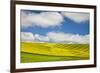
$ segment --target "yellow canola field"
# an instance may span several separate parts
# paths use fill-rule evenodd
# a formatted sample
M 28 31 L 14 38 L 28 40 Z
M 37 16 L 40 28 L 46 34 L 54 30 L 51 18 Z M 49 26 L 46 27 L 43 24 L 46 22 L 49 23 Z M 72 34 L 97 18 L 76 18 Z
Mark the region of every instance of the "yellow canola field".
M 87 44 L 67 44 L 53 43 L 44 43 L 30 42 L 21 42 L 21 51 L 24 52 L 36 54 L 48 55 L 57 56 L 69 56 L 84 57 L 89 57 L 89 45 Z

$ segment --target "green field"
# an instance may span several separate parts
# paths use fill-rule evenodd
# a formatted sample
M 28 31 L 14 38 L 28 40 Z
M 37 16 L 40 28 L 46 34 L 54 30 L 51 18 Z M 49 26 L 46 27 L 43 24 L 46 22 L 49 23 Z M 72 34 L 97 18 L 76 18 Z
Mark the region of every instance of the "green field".
M 89 59 L 89 45 L 87 44 L 67 44 L 53 43 L 41 43 L 33 42 L 35 43 L 31 42 L 21 42 L 21 63 L 37 62 L 42 62 L 57 61 L 62 61 L 77 60 L 85 60 Z

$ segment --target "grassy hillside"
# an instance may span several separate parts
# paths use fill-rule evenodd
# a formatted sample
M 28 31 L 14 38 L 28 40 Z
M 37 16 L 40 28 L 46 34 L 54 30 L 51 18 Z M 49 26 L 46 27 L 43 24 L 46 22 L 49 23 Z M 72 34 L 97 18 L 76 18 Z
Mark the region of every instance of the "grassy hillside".
M 21 45 L 21 61 L 22 63 L 31 62 L 40 62 L 55 61 L 60 61 L 75 60 L 84 60 L 89 59 L 89 45 L 87 44 L 66 44 L 52 43 L 35 43 L 31 42 L 33 43 L 26 42 L 22 42 Z

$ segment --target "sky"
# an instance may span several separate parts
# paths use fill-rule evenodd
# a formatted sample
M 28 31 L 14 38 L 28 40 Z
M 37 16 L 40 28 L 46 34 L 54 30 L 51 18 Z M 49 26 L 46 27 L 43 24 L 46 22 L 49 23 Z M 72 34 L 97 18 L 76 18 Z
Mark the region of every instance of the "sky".
M 89 20 L 90 20 L 89 17 L 89 13 L 84 13 L 74 12 L 54 11 L 56 12 L 52 11 L 44 11 L 28 10 L 21 10 L 21 17 L 20 15 L 21 21 L 21 40 L 24 41 L 32 42 L 36 41 L 41 42 L 46 42 L 63 43 L 73 43 L 84 44 L 89 43 L 89 25 L 90 27 Z

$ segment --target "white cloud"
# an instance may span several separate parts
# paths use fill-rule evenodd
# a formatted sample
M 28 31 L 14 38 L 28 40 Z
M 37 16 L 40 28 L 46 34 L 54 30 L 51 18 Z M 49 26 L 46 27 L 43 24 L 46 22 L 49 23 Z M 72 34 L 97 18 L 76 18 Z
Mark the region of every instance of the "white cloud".
M 29 32 L 21 32 L 21 41 L 30 42 L 34 41 L 35 38 L 33 34 Z
M 66 17 L 74 21 L 75 22 L 79 23 L 82 22 L 89 20 L 89 14 L 87 13 L 80 13 L 76 12 L 78 13 L 72 12 L 62 12 L 61 14 Z
M 35 34 L 35 39 L 39 41 L 45 42 L 49 41 L 49 37 L 48 36 L 44 36 L 37 34 Z
M 80 44 L 84 44 L 89 43 L 89 35 L 85 35 L 71 34 L 59 32 L 49 32 L 47 35 L 51 41 L 52 40 L 55 42 L 68 42 L 71 43 L 69 42 L 73 43 L 72 42 Z
M 62 21 L 63 21 L 63 17 L 60 13 L 56 12 L 48 12 L 34 13 L 27 13 L 24 11 L 22 11 L 21 14 L 21 25 L 24 27 L 36 26 L 44 28 L 46 28 L 50 26 L 53 27 L 61 25 Z
M 50 39 L 51 40 L 55 42 L 62 42 L 66 40 L 66 37 L 71 36 L 69 35 L 65 36 L 67 35 L 64 33 L 51 32 L 50 32 L 48 33 L 47 34 L 47 35 Z
M 36 41 L 43 42 L 50 42 L 63 43 L 76 44 L 74 43 L 81 44 L 88 44 L 89 42 L 89 35 L 85 35 L 73 34 L 66 33 L 58 32 L 50 32 L 45 35 L 47 36 L 45 36 L 38 34 L 33 34 L 29 32 L 21 32 L 21 40 L 27 42 L 32 42 Z

